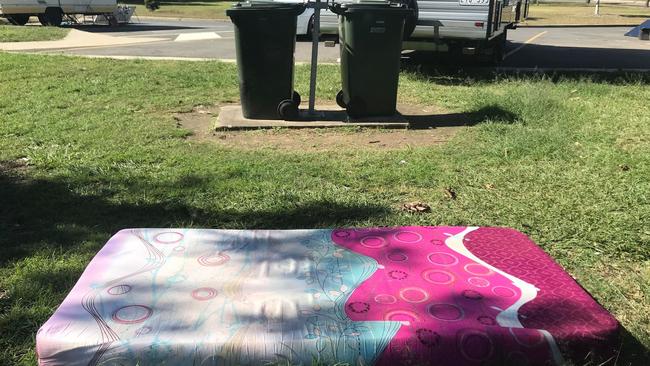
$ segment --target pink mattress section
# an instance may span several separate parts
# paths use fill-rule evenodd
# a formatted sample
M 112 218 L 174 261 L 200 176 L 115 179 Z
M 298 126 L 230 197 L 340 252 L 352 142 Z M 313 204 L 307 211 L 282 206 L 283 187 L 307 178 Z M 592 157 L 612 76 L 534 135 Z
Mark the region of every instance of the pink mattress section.
M 486 363 L 521 365 L 537 364 L 541 365 L 562 364 L 564 357 L 581 358 L 588 354 L 614 352 L 619 323 L 603 308 L 549 256 L 522 233 L 508 228 L 409 227 L 400 229 L 334 230 L 332 239 L 338 244 L 361 254 L 374 258 L 379 264 L 379 269 L 353 293 L 347 303 L 346 312 L 351 319 L 359 321 L 400 320 L 403 325 L 380 357 L 379 364 L 393 365 L 407 361 L 417 364 L 446 365 L 482 365 Z

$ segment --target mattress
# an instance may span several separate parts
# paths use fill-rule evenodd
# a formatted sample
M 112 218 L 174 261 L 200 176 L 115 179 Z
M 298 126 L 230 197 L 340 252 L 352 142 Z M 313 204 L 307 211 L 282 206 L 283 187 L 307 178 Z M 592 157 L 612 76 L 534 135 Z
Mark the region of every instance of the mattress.
M 530 239 L 515 230 L 504 228 L 452 227 L 400 227 L 322 230 L 271 230 L 127 229 L 116 233 L 91 261 L 70 293 L 36 335 L 38 360 L 41 365 L 259 365 L 264 364 L 437 365 L 558 365 L 568 358 L 613 350 L 619 325 L 616 320 Z

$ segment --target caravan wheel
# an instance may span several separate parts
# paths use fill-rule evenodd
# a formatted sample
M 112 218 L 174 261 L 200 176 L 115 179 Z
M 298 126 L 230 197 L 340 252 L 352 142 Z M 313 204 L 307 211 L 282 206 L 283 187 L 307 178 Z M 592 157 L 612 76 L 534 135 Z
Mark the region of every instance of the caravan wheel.
M 11 24 L 15 25 L 22 26 L 28 23 L 30 16 L 29 14 L 11 14 L 6 16 L 6 18 Z
M 503 33 L 496 39 L 494 45 L 493 61 L 496 65 L 504 61 L 505 57 L 507 41 L 507 29 L 504 29 Z
M 45 10 L 45 13 L 38 15 L 39 22 L 44 26 L 55 26 L 57 27 L 61 25 L 63 18 L 63 13 L 60 8 L 56 8 L 50 7 Z

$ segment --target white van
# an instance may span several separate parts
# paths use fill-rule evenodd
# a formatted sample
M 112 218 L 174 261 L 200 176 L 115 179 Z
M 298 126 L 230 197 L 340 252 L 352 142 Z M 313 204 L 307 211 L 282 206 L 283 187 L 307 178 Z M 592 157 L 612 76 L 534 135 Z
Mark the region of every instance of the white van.
M 321 9 L 320 16 L 320 34 L 338 34 L 338 15 L 335 14 L 328 9 Z M 311 36 L 314 22 L 314 8 L 307 8 L 303 13 L 298 16 L 297 35 L 306 35 Z
M 320 14 L 320 34 L 338 34 L 338 16 L 330 11 L 329 9 L 321 9 Z M 304 35 L 311 36 L 312 34 L 314 23 L 314 8 L 306 8 L 303 13 L 300 14 L 297 19 L 297 24 L 296 35 Z M 285 3 L 302 3 L 315 2 L 315 0 L 271 0 L 273 1 Z M 322 0 L 322 4 L 327 4 L 328 0 Z M 332 0 L 329 1 L 331 4 Z
M 55 26 L 60 26 L 63 20 L 64 14 L 103 15 L 108 19 L 112 21 L 114 12 L 117 8 L 117 4 L 116 0 L 0 0 L 0 17 L 4 17 L 11 23 L 17 25 L 25 25 L 28 21 L 30 16 L 37 16 L 42 25 Z

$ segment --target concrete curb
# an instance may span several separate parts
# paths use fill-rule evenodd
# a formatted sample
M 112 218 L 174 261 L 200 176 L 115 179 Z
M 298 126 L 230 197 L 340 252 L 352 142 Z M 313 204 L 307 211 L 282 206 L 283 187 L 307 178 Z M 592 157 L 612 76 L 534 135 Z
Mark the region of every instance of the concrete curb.
M 497 67 L 493 69 L 484 69 L 484 71 L 492 71 L 498 73 L 571 73 L 590 73 L 597 74 L 626 73 L 641 73 L 643 74 L 650 73 L 650 68 L 623 68 L 619 69 L 613 68 L 549 68 L 545 67 L 543 68 L 521 67 L 510 67 L 506 66 L 504 67 Z
M 516 28 L 605 28 L 628 27 L 635 27 L 640 24 L 600 24 L 602 25 L 594 24 L 560 24 L 538 25 L 534 25 L 518 24 Z
M 125 60 L 137 60 L 160 61 L 173 61 L 196 62 L 213 62 L 236 63 L 235 59 L 202 58 L 194 57 L 155 56 L 141 56 L 119 55 L 98 55 L 76 54 L 64 53 L 65 49 L 56 49 L 52 50 L 42 50 L 42 52 L 35 52 L 27 50 L 7 51 L 7 53 L 34 55 L 57 56 L 92 58 L 102 59 Z M 333 65 L 338 66 L 340 62 L 319 62 L 318 65 Z M 310 61 L 297 61 L 294 65 L 310 65 Z M 80 50 L 85 48 L 79 48 Z
M 172 61 L 195 62 L 213 62 L 236 63 L 236 60 L 232 59 L 219 59 L 203 58 L 181 57 L 159 56 L 148 56 L 104 55 L 94 55 L 74 54 L 64 53 L 59 51 L 43 52 L 34 52 L 10 51 L 6 53 L 28 55 L 51 56 L 58 56 L 76 58 L 104 59 L 121 60 L 125 61 L 132 60 L 159 61 Z
M 163 20 L 186 21 L 207 21 L 226 22 L 230 22 L 230 19 L 208 18 L 200 18 L 184 17 L 186 18 L 180 17 L 175 17 L 153 16 L 142 16 L 135 14 L 134 16 L 136 20 L 142 19 L 147 20 L 147 19 L 154 20 Z M 138 24 L 133 22 L 132 22 L 132 24 Z

